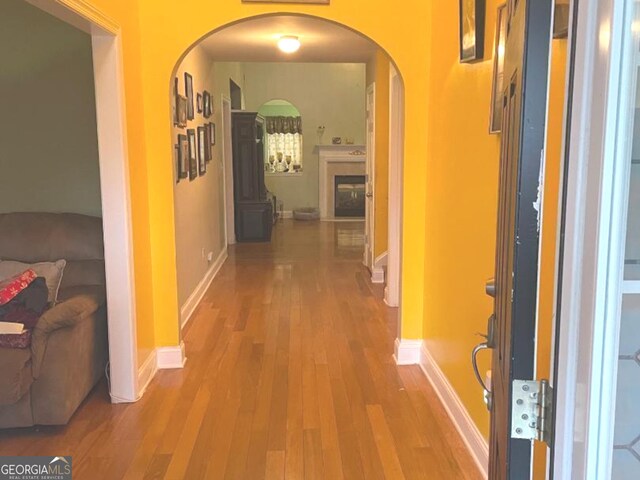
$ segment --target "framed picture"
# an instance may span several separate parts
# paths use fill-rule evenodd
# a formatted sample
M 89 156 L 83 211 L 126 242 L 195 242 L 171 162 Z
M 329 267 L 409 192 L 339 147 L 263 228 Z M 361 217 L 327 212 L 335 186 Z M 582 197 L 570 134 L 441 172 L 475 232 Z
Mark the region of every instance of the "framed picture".
M 178 181 L 181 179 L 186 179 L 189 175 L 189 144 L 188 140 L 187 135 L 178 135 L 177 155 L 177 159 Z
M 187 119 L 192 121 L 195 117 L 194 110 L 194 97 L 193 82 L 193 78 L 190 74 L 185 72 L 184 77 L 185 75 L 185 93 L 187 100 Z
M 198 152 L 196 140 L 196 131 L 193 129 L 187 129 L 188 143 L 189 167 L 189 178 L 192 182 L 198 175 L 198 171 L 197 152 Z
M 203 128 L 204 128 L 205 136 L 205 160 L 206 162 L 210 162 L 213 158 L 211 141 L 210 140 L 210 131 L 209 124 L 205 124 Z
M 209 118 L 212 114 L 212 107 L 211 96 L 209 92 L 205 90 L 203 93 L 203 114 L 205 118 Z
M 178 121 L 179 121 L 177 113 L 178 104 L 177 106 L 179 93 L 178 92 L 178 79 L 176 76 L 174 79 L 173 95 L 172 110 L 172 115 L 174 126 L 178 126 Z
M 176 98 L 176 125 L 181 128 L 185 128 L 187 125 L 187 98 L 183 96 L 178 94 Z
M 484 42 L 485 4 L 485 0 L 459 0 L 459 6 L 460 10 L 459 23 L 460 61 L 464 63 L 478 61 L 483 59 L 484 49 Z
M 492 134 L 500 133 L 502 124 L 503 111 L 502 104 L 502 97 L 504 82 L 504 58 L 506 39 L 507 15 L 506 3 L 497 8 L 497 10 L 493 65 L 492 95 L 489 132 Z
M 197 113 L 202 114 L 203 112 L 203 98 L 202 94 L 198 93 L 196 97 L 197 101 L 196 102 Z
M 206 130 L 204 126 L 197 127 L 198 141 L 198 168 L 200 177 L 206 173 L 206 159 L 207 155 L 206 152 L 210 145 L 207 144 L 207 139 Z
M 214 123 L 210 122 L 208 125 L 209 129 L 209 135 L 210 143 L 212 146 L 216 144 L 216 128 Z

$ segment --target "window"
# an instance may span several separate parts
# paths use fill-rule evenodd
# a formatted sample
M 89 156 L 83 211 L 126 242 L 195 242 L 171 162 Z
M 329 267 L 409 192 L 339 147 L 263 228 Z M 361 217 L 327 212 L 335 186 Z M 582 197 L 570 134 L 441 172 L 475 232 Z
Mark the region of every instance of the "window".
M 273 174 L 298 174 L 302 172 L 303 150 L 302 121 L 299 111 L 290 103 L 284 100 L 274 100 L 264 104 L 258 111 L 265 119 L 266 138 L 265 143 L 265 172 Z

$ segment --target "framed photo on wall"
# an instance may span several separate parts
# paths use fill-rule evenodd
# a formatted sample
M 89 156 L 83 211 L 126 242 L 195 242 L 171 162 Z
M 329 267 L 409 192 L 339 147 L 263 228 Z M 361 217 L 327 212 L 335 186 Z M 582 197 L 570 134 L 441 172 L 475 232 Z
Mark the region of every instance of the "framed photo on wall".
M 188 140 L 187 135 L 178 134 L 178 139 L 177 165 L 178 175 L 178 182 L 182 179 L 186 179 L 189 175 L 189 144 Z
M 210 140 L 210 129 L 207 123 L 203 127 L 205 135 L 205 161 L 209 163 L 212 159 L 212 146 Z
M 199 175 L 202 176 L 206 173 L 206 159 L 207 155 L 206 152 L 210 145 L 207 144 L 206 131 L 204 126 L 197 127 L 198 139 L 198 165 Z
M 209 129 L 209 136 L 210 142 L 212 146 L 216 144 L 216 128 L 214 123 L 210 122 L 208 125 Z
M 211 96 L 209 92 L 205 90 L 203 93 L 203 114 L 205 118 L 209 118 L 212 114 L 212 107 Z
M 184 77 L 185 75 L 185 93 L 187 100 L 187 119 L 192 121 L 195 117 L 194 108 L 194 98 L 193 81 L 193 77 L 189 73 L 185 72 Z
M 184 129 L 187 125 L 187 98 L 183 96 L 178 94 L 176 98 L 176 126 Z
M 497 8 L 493 66 L 492 95 L 489 132 L 493 134 L 501 132 L 503 112 L 502 103 L 504 84 L 504 58 L 506 39 L 507 15 L 506 3 Z
M 197 99 L 196 103 L 197 109 L 197 113 L 202 114 L 203 112 L 203 98 L 202 94 L 198 93 L 197 94 L 196 99 Z
M 486 5 L 485 0 L 459 0 L 459 31 L 460 53 L 460 61 L 464 63 L 478 61 L 483 59 L 484 51 L 484 35 L 485 13 Z
M 198 176 L 198 172 L 197 151 L 198 151 L 196 137 L 196 133 L 194 129 L 187 129 L 188 143 L 189 167 L 189 177 L 190 181 L 194 180 Z

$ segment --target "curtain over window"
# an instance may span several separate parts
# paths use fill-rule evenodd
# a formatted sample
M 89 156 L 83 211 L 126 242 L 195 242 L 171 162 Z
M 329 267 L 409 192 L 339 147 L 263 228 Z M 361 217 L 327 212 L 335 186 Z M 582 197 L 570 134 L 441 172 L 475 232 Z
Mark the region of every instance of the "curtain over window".
M 302 121 L 300 116 L 293 117 L 277 116 L 265 117 L 267 154 L 265 160 L 267 164 L 267 170 L 271 172 L 286 173 L 294 173 L 302 171 Z

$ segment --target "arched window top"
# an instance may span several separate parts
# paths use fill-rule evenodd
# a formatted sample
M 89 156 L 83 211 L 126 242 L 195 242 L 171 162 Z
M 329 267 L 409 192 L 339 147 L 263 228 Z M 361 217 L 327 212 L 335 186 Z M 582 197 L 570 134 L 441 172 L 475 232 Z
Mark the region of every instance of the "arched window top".
M 276 117 L 280 116 L 285 117 L 300 117 L 301 115 L 298 109 L 289 101 L 282 99 L 273 99 L 263 104 L 258 110 L 259 114 L 264 117 Z

